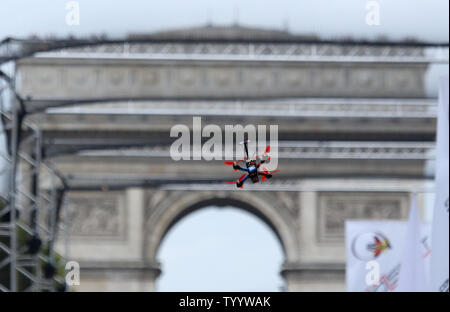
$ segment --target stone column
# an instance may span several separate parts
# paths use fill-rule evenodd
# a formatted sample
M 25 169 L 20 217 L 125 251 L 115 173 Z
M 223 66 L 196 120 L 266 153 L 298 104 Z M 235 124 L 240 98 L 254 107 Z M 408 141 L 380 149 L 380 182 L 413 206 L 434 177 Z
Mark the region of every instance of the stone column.
M 320 291 L 318 292 L 333 291 L 340 292 L 345 291 L 345 264 L 341 263 L 305 263 L 298 262 L 294 263 L 287 263 L 283 265 L 283 268 L 281 273 L 285 279 L 286 285 L 286 291 L 295 292 L 311 292 Z

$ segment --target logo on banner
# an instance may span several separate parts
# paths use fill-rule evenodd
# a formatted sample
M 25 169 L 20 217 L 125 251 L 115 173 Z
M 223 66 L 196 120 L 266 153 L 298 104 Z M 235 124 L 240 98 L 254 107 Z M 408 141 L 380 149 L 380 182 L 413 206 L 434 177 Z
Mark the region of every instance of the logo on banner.
M 367 261 L 372 260 L 378 258 L 381 254 L 385 253 L 392 248 L 390 242 L 387 237 L 383 234 L 379 232 L 365 232 L 355 237 L 352 243 L 352 254 L 358 259 L 363 261 Z

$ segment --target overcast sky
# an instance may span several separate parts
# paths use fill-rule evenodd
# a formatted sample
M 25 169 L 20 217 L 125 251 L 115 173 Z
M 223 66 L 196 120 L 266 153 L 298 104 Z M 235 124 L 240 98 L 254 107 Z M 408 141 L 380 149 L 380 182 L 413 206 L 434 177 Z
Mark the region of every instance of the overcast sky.
M 280 272 L 284 259 L 282 248 L 278 239 L 269 227 L 250 213 L 234 208 L 216 208 L 212 207 L 197 211 L 187 216 L 174 226 L 163 241 L 158 254 L 158 258 L 162 264 L 162 275 L 158 282 L 158 291 L 279 291 L 284 284 Z
M 380 35 L 386 35 L 394 39 L 413 37 L 428 41 L 448 41 L 449 32 L 448 28 L 449 0 L 379 0 L 380 8 L 380 26 L 369 26 L 365 23 L 367 11 L 366 6 L 367 0 L 221 0 L 175 0 L 153 1 L 131 0 L 121 1 L 99 0 L 78 0 L 80 11 L 80 26 L 66 26 L 66 0 L 41 0 L 37 1 L 21 0 L 2 0 L 0 10 L 0 38 L 11 36 L 23 37 L 32 34 L 43 36 L 51 34 L 83 36 L 95 33 L 105 33 L 111 36 L 120 36 L 132 32 L 148 32 L 170 28 L 204 25 L 209 22 L 216 24 L 233 24 L 236 20 L 239 24 L 282 29 L 287 26 L 290 31 L 297 33 L 314 33 L 324 37 L 343 37 L 348 36 L 373 38 Z
M 291 33 L 304 34 L 315 34 L 323 38 L 358 38 L 375 39 L 381 36 L 396 40 L 411 38 L 429 42 L 448 42 L 449 32 L 449 0 L 378 0 L 380 15 L 380 26 L 370 26 L 366 24 L 366 17 L 369 12 L 366 7 L 369 0 L 216 0 L 175 0 L 153 1 L 131 0 L 121 1 L 99 0 L 78 0 L 80 21 L 79 25 L 67 26 L 66 17 L 69 12 L 66 8 L 67 0 L 1 0 L 0 9 L 0 39 L 7 37 L 27 37 L 33 34 L 42 37 L 72 35 L 76 37 L 104 34 L 111 38 L 121 37 L 131 33 L 149 33 L 154 31 L 178 28 L 192 27 L 209 24 L 218 25 L 231 25 L 235 23 L 247 26 L 280 29 L 288 29 Z M 437 97 L 437 83 L 439 76 L 448 75 L 448 65 L 431 65 L 426 78 L 426 91 L 428 96 Z

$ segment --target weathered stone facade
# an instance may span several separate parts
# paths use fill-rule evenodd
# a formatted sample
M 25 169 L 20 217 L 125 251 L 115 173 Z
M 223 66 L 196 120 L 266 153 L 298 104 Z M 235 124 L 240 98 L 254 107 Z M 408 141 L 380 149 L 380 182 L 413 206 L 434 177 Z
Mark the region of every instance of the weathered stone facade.
M 415 189 L 421 186 L 421 181 L 411 181 L 406 184 L 401 181 L 385 181 L 388 185 L 382 185 L 366 179 L 353 179 L 345 181 L 346 186 L 336 191 L 321 191 L 324 186 L 342 183 L 341 179 L 323 181 L 303 180 L 311 186 L 307 192 L 295 191 L 248 191 L 220 190 L 220 184 L 214 190 L 152 189 L 131 188 L 120 194 L 108 192 L 80 192 L 71 194 L 69 201 L 69 211 L 75 211 L 76 207 L 86 201 L 98 204 L 90 209 L 90 213 L 81 213 L 71 218 L 71 229 L 86 228 L 83 232 L 72 232 L 70 238 L 70 255 L 83 263 L 83 284 L 80 289 L 89 290 L 103 284 L 104 290 L 122 289 L 123 285 L 114 283 L 114 279 L 130 278 L 132 290 L 152 290 L 161 268 L 157 260 L 157 252 L 160 243 L 171 227 L 184 216 L 194 211 L 211 205 L 220 206 L 232 206 L 246 210 L 256 215 L 273 229 L 279 239 L 285 254 L 286 262 L 281 271 L 286 280 L 288 290 L 344 290 L 344 267 L 345 259 L 344 236 L 344 220 L 353 218 L 364 219 L 403 219 L 407 217 L 409 200 L 408 193 L 403 191 L 391 192 L 385 189 L 395 190 L 397 187 Z M 104 218 L 103 212 L 111 209 L 111 203 L 115 200 L 116 211 L 124 206 L 128 208 L 128 213 L 119 218 L 115 216 Z M 355 192 L 361 183 L 373 191 Z M 134 271 L 145 273 L 142 277 Z M 91 231 L 87 225 L 94 224 Z M 112 228 L 116 229 L 112 232 L 107 231 Z M 126 231 L 118 234 L 122 228 Z M 133 278 L 133 273 L 140 277 Z

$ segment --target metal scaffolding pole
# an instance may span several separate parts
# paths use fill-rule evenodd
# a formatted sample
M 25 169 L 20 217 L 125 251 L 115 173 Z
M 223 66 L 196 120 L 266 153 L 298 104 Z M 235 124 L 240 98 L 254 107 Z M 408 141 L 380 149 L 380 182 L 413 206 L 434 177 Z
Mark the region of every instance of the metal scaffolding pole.
M 19 113 L 16 105 L 12 105 L 12 113 L 11 146 L 11 164 L 12 168 L 10 178 L 10 195 L 9 200 L 10 212 L 10 227 L 11 231 L 10 238 L 10 246 L 11 250 L 10 259 L 10 289 L 13 293 L 17 291 L 17 232 L 16 221 L 17 217 L 16 212 L 16 179 L 18 156 L 19 137 L 19 133 L 21 125 L 19 121 Z
M 0 95 L 2 98 L 1 115 L 3 130 L 6 142 L 6 150 L 2 156 L 6 160 L 5 171 L 9 173 L 9 178 L 2 181 L 8 184 L 5 206 L 0 213 L 2 223 L 1 228 L 5 229 L 3 237 L 5 238 L 0 246 L 6 256 L 1 262 L 0 269 L 9 266 L 9 285 L 0 285 L 0 289 L 4 291 L 17 291 L 17 261 L 18 257 L 17 252 L 17 233 L 16 220 L 18 217 L 17 213 L 16 178 L 18 155 L 19 139 L 21 128 L 20 112 L 17 106 L 17 103 L 11 94 L 14 87 L 11 79 L 1 70 L 2 92 Z M 6 108 L 4 102 L 9 102 Z
M 3 182 L 8 184 L 4 207 L 0 207 L 0 271 L 8 272 L 8 278 L 0 281 L 0 291 L 55 291 L 54 274 L 47 274 L 55 271 L 55 260 L 54 243 L 59 206 L 61 202 L 57 195 L 62 193 L 56 191 L 56 175 L 53 169 L 48 170 L 49 179 L 52 183 L 47 187 L 51 194 L 47 195 L 41 184 L 42 144 L 42 135 L 39 129 L 28 122 L 24 122 L 25 112 L 11 82 L 3 79 L 0 90 L 10 92 L 9 97 L 4 94 L 0 94 L 2 102 L 9 101 L 9 107 L 1 106 L 0 116 L 2 122 L 3 134 L 6 141 L 5 150 L 0 150 L 0 156 L 4 165 L 2 172 L 9 175 L 8 180 L 3 178 Z M 1 79 L 6 77 L 3 71 Z

